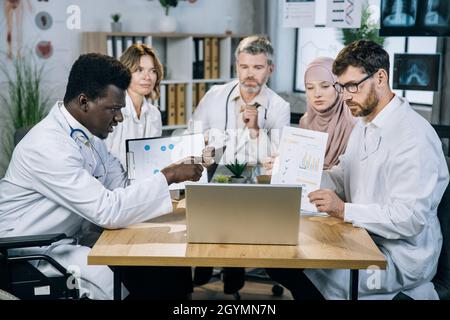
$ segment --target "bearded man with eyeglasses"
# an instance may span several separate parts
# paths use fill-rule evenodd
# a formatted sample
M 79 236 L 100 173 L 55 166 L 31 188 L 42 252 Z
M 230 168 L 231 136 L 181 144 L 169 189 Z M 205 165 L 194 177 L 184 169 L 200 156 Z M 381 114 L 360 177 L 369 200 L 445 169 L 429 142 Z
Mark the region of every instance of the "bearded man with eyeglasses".
M 365 299 L 438 299 L 432 280 L 436 272 L 442 244 L 442 235 L 436 210 L 449 181 L 448 169 L 439 138 L 430 124 L 410 107 L 407 101 L 393 93 L 389 85 L 389 55 L 381 46 L 371 41 L 359 40 L 345 47 L 338 55 L 333 65 L 333 73 L 339 77 L 333 87 L 340 93 L 354 116 L 360 117 L 349 139 L 346 151 L 341 157 L 338 165 L 324 172 L 321 189 L 310 193 L 309 200 L 314 203 L 319 211 L 367 230 L 387 260 L 387 269 L 375 271 L 371 270 L 359 271 L 358 297 Z M 268 274 L 275 280 L 290 289 L 295 299 L 348 299 L 350 271 L 346 270 L 323 270 L 267 269 Z

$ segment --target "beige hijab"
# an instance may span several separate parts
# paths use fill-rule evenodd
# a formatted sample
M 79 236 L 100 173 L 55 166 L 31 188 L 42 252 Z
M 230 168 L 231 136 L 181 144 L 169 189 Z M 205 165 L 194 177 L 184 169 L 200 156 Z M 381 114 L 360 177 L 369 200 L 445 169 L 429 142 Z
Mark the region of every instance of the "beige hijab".
M 328 132 L 328 139 L 325 156 L 324 169 L 328 169 L 339 163 L 339 156 L 345 152 L 348 140 L 356 121 L 344 101 L 340 93 L 333 104 L 327 110 L 321 111 L 317 110 L 307 101 L 307 111 L 304 116 L 300 119 L 300 127 L 306 129 L 324 132 Z M 336 80 L 336 76 L 332 72 L 333 59 L 326 57 L 319 57 L 312 61 L 306 69 L 304 79 L 305 83 L 312 81 L 327 81 L 333 84 Z

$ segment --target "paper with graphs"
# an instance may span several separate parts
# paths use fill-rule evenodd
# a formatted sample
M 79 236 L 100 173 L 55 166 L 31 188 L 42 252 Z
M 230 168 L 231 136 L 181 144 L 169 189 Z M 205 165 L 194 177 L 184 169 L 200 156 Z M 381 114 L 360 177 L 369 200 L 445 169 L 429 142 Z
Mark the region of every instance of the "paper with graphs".
M 279 152 L 279 156 L 275 161 L 271 180 L 271 184 L 296 184 L 302 186 L 302 191 L 301 210 L 308 212 L 317 212 L 315 205 L 311 204 L 307 196 L 310 192 L 319 189 L 323 170 L 324 159 L 328 136 L 327 133 L 291 127 L 284 127 L 280 143 Z
M 131 139 L 126 141 L 127 145 L 127 161 L 128 177 L 132 183 L 136 180 L 147 178 L 159 172 L 164 168 L 187 157 L 193 156 L 201 158 L 204 145 L 205 147 L 203 134 L 196 134 L 192 135 L 186 135 L 156 138 L 136 139 Z M 185 188 L 185 182 L 181 183 L 174 183 L 169 186 L 169 190 L 179 190 Z M 199 183 L 208 183 L 206 169 L 204 169 Z

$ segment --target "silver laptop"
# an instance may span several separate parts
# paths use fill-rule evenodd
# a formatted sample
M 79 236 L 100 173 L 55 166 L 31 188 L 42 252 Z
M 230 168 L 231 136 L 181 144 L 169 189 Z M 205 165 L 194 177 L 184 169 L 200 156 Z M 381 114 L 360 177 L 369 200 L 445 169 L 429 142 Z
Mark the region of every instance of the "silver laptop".
M 186 201 L 187 241 L 191 243 L 222 243 L 296 245 L 298 241 L 301 192 L 301 187 L 290 185 L 227 184 L 186 184 Z

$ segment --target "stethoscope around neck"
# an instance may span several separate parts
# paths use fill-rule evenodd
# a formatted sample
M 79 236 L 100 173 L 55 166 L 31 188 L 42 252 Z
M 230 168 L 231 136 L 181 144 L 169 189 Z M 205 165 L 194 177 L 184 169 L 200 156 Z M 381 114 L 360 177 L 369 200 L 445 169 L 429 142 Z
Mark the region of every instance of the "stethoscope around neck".
M 233 86 L 227 96 L 226 102 L 225 105 L 225 123 L 224 130 L 225 134 L 227 132 L 228 122 L 228 108 L 229 100 L 231 96 L 232 93 L 239 84 L 239 82 Z M 258 105 L 257 108 L 261 107 L 265 109 L 264 120 L 267 120 L 267 109 L 269 108 L 265 108 L 264 107 L 260 105 Z
M 103 170 L 103 174 L 101 175 L 94 175 L 95 178 L 98 179 L 106 176 L 108 172 L 105 163 L 97 150 L 93 145 L 90 140 L 88 135 L 81 129 L 72 127 L 62 111 L 60 110 L 64 119 L 65 119 L 70 129 L 70 136 L 77 144 L 77 140 L 78 141 L 90 149 L 91 149 L 93 159 L 96 161 L 95 154 L 93 153 L 96 153 L 99 160 L 100 160 Z M 82 139 L 80 139 L 80 134 L 85 140 L 86 141 L 82 141 Z M 60 107 L 63 105 L 61 104 L 58 106 Z

